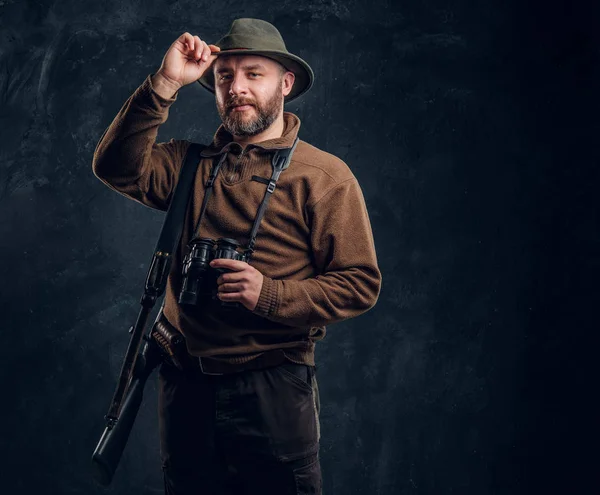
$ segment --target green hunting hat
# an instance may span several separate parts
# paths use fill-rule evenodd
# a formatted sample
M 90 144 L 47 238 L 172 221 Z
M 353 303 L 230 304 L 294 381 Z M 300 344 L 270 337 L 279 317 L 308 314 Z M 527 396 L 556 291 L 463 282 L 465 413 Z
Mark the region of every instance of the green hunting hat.
M 309 90 L 314 80 L 314 74 L 310 66 L 301 58 L 288 52 L 282 37 L 278 30 L 271 24 L 263 20 L 250 18 L 241 18 L 233 21 L 229 31 L 224 37 L 214 44 L 220 48 L 220 52 L 213 54 L 217 56 L 234 54 L 239 55 L 258 55 L 270 58 L 280 63 L 288 70 L 295 74 L 295 80 L 291 92 L 284 98 L 286 103 L 295 99 Z M 197 82 L 214 94 L 214 79 L 213 68 L 211 65 Z

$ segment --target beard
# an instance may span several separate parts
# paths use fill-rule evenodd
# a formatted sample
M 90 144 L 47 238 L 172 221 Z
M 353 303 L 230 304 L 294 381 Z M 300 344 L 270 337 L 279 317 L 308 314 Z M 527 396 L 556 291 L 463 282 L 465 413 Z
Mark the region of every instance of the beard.
M 266 130 L 276 119 L 282 106 L 283 96 L 278 86 L 269 99 L 262 105 L 255 101 L 242 98 L 232 98 L 228 100 L 222 106 L 217 100 L 217 109 L 224 126 L 227 131 L 233 135 L 240 136 L 254 136 Z M 245 104 L 253 106 L 254 110 L 249 110 L 240 112 L 233 110 L 233 106 L 244 105 Z

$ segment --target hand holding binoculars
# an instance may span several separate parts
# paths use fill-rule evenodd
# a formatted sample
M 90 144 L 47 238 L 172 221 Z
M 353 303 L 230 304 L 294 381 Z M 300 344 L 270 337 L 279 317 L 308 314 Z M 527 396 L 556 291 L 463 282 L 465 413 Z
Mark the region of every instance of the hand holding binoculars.
M 247 253 L 239 251 L 240 245 L 236 240 L 229 238 L 220 238 L 216 240 L 211 238 L 202 237 L 193 239 L 188 246 L 188 253 L 184 259 L 182 272 L 183 278 L 182 288 L 179 297 L 179 303 L 189 305 L 201 305 L 209 300 L 218 301 L 222 308 L 244 308 L 241 304 L 234 302 L 221 301 L 217 296 L 217 279 L 221 274 L 231 271 L 223 268 L 212 268 L 209 263 L 214 259 L 230 259 L 242 261 L 247 261 Z

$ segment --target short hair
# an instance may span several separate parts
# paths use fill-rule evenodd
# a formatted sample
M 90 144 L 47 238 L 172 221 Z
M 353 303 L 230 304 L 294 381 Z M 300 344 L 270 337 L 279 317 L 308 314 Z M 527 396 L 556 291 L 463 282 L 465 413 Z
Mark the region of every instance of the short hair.
M 288 70 L 284 65 L 279 62 L 278 63 L 280 75 L 282 78 Z

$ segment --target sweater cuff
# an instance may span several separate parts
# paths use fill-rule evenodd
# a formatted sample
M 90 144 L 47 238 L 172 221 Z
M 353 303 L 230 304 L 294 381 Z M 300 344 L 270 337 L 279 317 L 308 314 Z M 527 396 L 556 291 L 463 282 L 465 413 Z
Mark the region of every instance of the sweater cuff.
M 263 282 L 258 302 L 253 312 L 259 316 L 268 317 L 276 314 L 278 308 L 279 302 L 280 283 L 277 281 L 263 275 Z
M 167 99 L 156 93 L 153 87 L 151 77 L 155 74 L 149 74 L 139 88 L 135 91 L 134 96 L 136 99 L 147 107 L 157 112 L 162 113 L 172 105 L 176 100 L 178 95 L 178 90 L 171 98 Z

